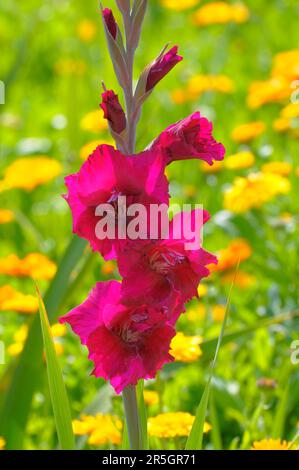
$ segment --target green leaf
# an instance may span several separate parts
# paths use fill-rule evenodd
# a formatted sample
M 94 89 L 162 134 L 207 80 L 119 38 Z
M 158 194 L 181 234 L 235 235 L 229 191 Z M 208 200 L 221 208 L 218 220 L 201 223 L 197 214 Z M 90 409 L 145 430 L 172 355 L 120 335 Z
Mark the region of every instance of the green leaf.
M 144 450 L 148 450 L 149 448 L 149 443 L 147 427 L 147 413 L 145 404 L 144 399 L 144 382 L 145 381 L 141 380 L 138 382 L 137 389 L 137 403 L 140 422 L 141 427 L 141 431 L 142 449 Z
M 283 439 L 288 409 L 288 402 L 290 387 L 290 377 L 292 370 L 292 365 L 289 361 L 285 368 L 285 371 L 281 380 L 281 384 L 283 384 L 283 387 L 281 391 L 280 399 L 277 406 L 274 418 L 273 426 L 272 431 L 272 437 L 275 439 Z
M 56 353 L 53 337 L 45 308 L 38 286 L 36 284 L 36 289 L 38 298 L 40 318 L 44 345 L 48 379 L 50 394 L 54 416 L 59 443 L 62 450 L 73 450 L 75 447 L 75 443 L 72 428 L 72 422 L 70 408 L 66 390 L 61 370 Z
M 35 316 L 32 321 L 27 340 L 21 355 L 19 356 L 18 361 L 5 391 L 0 412 L 0 433 L 6 440 L 6 448 L 13 450 L 22 449 L 26 426 L 34 392 L 44 379 L 42 355 L 43 346 L 40 322 L 38 316 Z M 46 310 L 48 313 L 50 323 L 55 322 L 61 305 L 65 301 L 70 284 L 70 279 L 74 269 L 81 258 L 87 243 L 75 236 L 74 236 L 69 244 L 61 261 L 57 272 L 48 289 L 44 298 Z
M 226 326 L 231 299 L 231 295 L 239 265 L 238 263 L 232 283 L 230 289 L 227 301 L 224 319 L 222 325 L 221 331 L 217 343 L 215 353 L 208 381 L 206 385 L 200 402 L 197 409 L 194 422 L 188 438 L 187 440 L 185 450 L 201 450 L 202 446 L 204 426 L 209 400 L 210 391 L 213 374 L 217 361 L 219 351 Z

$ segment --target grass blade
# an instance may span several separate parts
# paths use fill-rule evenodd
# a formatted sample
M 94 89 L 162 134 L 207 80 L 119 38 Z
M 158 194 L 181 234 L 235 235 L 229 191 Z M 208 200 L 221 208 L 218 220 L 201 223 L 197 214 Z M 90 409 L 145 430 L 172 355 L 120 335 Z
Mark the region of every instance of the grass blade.
M 214 358 L 212 364 L 210 373 L 208 381 L 206 385 L 200 402 L 197 409 L 195 419 L 193 425 L 186 443 L 185 450 L 201 450 L 202 448 L 203 434 L 205 419 L 207 411 L 209 400 L 210 391 L 213 374 L 217 361 L 218 355 L 220 348 L 226 325 L 230 306 L 232 291 L 235 282 L 236 276 L 238 271 L 239 263 L 238 263 L 232 283 L 230 289 L 227 301 L 224 319 L 222 325 L 221 331 L 217 343 Z
M 70 408 L 66 390 L 62 374 L 56 353 L 53 339 L 46 311 L 38 286 L 36 285 L 42 333 L 47 367 L 47 371 L 50 394 L 54 416 L 59 443 L 62 450 L 71 450 L 75 448 L 75 443 L 72 428 L 72 424 Z
M 145 404 L 144 399 L 144 382 L 145 381 L 141 380 L 138 382 L 137 389 L 137 401 L 138 409 L 140 420 L 141 429 L 142 449 L 147 450 L 149 449 L 149 442 L 147 428 L 147 413 Z

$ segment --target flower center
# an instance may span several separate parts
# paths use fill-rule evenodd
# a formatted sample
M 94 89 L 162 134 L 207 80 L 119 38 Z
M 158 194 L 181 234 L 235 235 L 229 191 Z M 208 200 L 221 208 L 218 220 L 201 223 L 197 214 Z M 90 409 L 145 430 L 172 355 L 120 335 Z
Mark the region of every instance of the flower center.
M 172 270 L 179 264 L 183 264 L 186 259 L 186 257 L 180 253 L 174 250 L 169 249 L 163 252 L 156 249 L 149 254 L 149 262 L 151 269 L 162 275 L 166 275 Z

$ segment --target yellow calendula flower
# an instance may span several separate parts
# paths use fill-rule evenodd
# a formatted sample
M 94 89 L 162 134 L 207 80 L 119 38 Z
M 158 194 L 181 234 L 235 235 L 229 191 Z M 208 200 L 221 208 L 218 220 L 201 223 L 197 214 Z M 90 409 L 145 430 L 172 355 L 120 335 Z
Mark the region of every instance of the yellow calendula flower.
M 236 142 L 241 143 L 245 143 L 249 142 L 255 138 L 258 137 L 265 132 L 266 128 L 266 124 L 260 121 L 255 121 L 257 122 L 252 122 L 240 125 L 234 128 L 231 134 L 231 138 Z
M 292 170 L 292 168 L 291 164 L 287 162 L 273 161 L 262 165 L 261 170 L 262 172 L 267 173 L 272 173 L 283 176 L 289 176 Z
M 41 156 L 39 157 L 28 157 L 20 158 L 16 160 L 4 170 L 4 176 L 2 180 L 0 180 L 0 192 L 3 191 L 16 188 L 23 189 L 27 191 L 31 191 L 40 185 L 50 181 L 62 173 L 62 165 L 56 160 L 46 157 Z
M 291 443 L 284 440 L 278 439 L 273 439 L 269 438 L 271 439 L 264 439 L 259 441 L 255 441 L 252 446 L 251 450 L 290 450 L 292 449 L 292 445 Z
M 273 121 L 273 129 L 278 132 L 282 132 L 280 133 L 287 132 L 289 129 L 290 131 L 290 121 L 289 119 L 280 117 Z
M 84 42 L 91 42 L 94 38 L 96 36 L 97 28 L 95 22 L 92 21 L 88 19 L 84 19 L 78 24 L 77 29 L 77 33 L 79 38 Z
M 8 354 L 13 357 L 18 356 L 22 351 L 24 347 L 24 345 L 28 335 L 28 327 L 27 325 L 23 325 L 15 332 L 13 337 L 15 342 L 9 345 L 7 349 Z M 62 344 L 57 341 L 56 342 L 56 337 L 54 334 L 54 345 L 56 353 L 58 356 L 62 355 L 64 350 Z
M 24 277 L 31 277 L 35 279 L 42 280 L 49 280 L 53 278 L 55 274 L 57 269 L 56 264 L 43 255 L 38 253 L 31 253 L 21 260 L 16 254 L 12 254 L 0 259 L 0 274 L 11 276 Z
M 222 161 L 214 161 L 213 165 L 209 165 L 208 163 L 204 161 L 200 161 L 199 164 L 200 169 L 205 173 L 210 174 L 212 174 L 220 172 L 224 167 L 224 165 Z
M 299 78 L 299 49 L 294 49 L 296 50 L 292 50 L 279 53 L 274 57 L 272 71 L 272 76 L 276 77 L 279 76 L 286 77 L 290 82 Z
M 148 390 L 144 390 L 144 402 L 148 405 L 155 405 L 159 403 L 159 394 L 155 391 Z
M 14 220 L 14 215 L 13 211 L 6 209 L 0 209 L 0 224 L 3 224 L 11 222 Z
M 248 151 L 243 151 L 226 157 L 224 164 L 225 168 L 233 170 L 243 169 L 250 168 L 255 162 L 255 158 L 252 152 Z
M 98 133 L 102 131 L 107 130 L 108 128 L 107 120 L 104 119 L 102 110 L 97 109 L 99 110 L 95 110 L 88 113 L 81 119 L 80 124 L 81 129 L 93 133 Z
M 102 140 L 96 140 L 89 142 L 83 146 L 80 150 L 80 157 L 82 160 L 86 160 L 93 152 L 99 145 L 104 145 L 102 144 L 110 145 L 114 145 L 113 141 L 110 139 L 104 139 L 106 140 L 100 139 Z
M 3 450 L 5 447 L 6 443 L 4 439 L 0 436 L 0 450 Z
M 160 0 L 161 5 L 166 8 L 171 9 L 175 11 L 182 11 L 190 8 L 196 5 L 201 1 L 199 0 Z
M 209 265 L 209 269 L 212 271 L 226 271 L 235 267 L 239 262 L 243 262 L 250 258 L 252 254 L 252 248 L 246 240 L 241 238 L 236 239 L 232 240 L 228 247 L 219 251 L 218 256 L 218 265 Z
M 196 322 L 205 318 L 206 314 L 206 308 L 204 304 L 200 303 L 195 307 L 189 308 L 188 308 L 186 313 L 187 319 L 193 322 Z
M 150 436 L 161 438 L 186 437 L 188 436 L 190 432 L 195 419 L 195 417 L 189 413 L 185 412 L 176 412 L 172 413 L 163 413 L 156 416 L 148 419 L 148 432 Z M 204 432 L 206 433 L 211 430 L 211 425 L 207 421 L 204 425 Z
M 30 295 L 26 295 L 16 290 L 9 285 L 5 285 L 0 288 L 0 311 L 14 311 L 22 313 L 30 314 L 35 313 L 38 309 L 38 302 L 35 296 Z
M 56 337 L 56 338 L 65 336 L 67 332 L 67 328 L 65 324 L 56 323 L 51 326 L 51 331 L 53 336 Z
M 190 96 L 195 98 L 199 96 L 204 92 L 213 91 L 225 93 L 232 93 L 234 90 L 234 83 L 231 78 L 224 75 L 196 75 L 189 79 L 187 86 L 187 91 L 190 95 Z
M 95 416 L 82 416 L 80 420 L 74 420 L 72 424 L 73 424 L 73 430 L 75 435 L 89 435 L 88 444 L 93 445 L 103 445 L 111 443 L 117 445 L 121 443 L 121 433 L 123 426 L 121 421 L 117 417 L 110 415 L 98 414 Z
M 245 212 L 253 208 L 258 208 L 270 200 L 275 196 L 281 194 L 286 194 L 290 191 L 291 187 L 289 180 L 284 177 L 273 173 L 266 173 L 261 172 L 257 173 L 253 173 L 243 178 L 240 177 L 236 178 L 231 188 L 226 191 L 224 197 L 224 207 L 232 212 L 239 213 Z
M 240 3 L 229 4 L 225 2 L 221 1 L 215 2 L 210 2 L 206 4 L 197 10 L 192 16 L 192 18 L 195 24 L 201 26 L 205 26 L 215 24 L 225 24 L 233 22 L 238 23 L 242 23 L 247 21 L 249 17 L 249 10 L 244 4 Z
M 224 319 L 226 310 L 226 306 L 224 305 L 216 305 L 212 307 L 212 317 L 214 322 L 218 323 L 222 323 Z
M 198 296 L 201 297 L 202 297 L 207 294 L 208 290 L 207 286 L 204 284 L 200 283 L 198 286 L 197 291 Z
M 290 84 L 288 80 L 283 77 L 273 77 L 269 79 L 262 81 L 255 81 L 251 83 L 247 99 L 247 103 L 250 108 L 254 109 L 258 108 L 263 105 L 268 103 L 279 102 L 289 97 L 290 95 Z
M 63 58 L 59 60 L 58 60 L 55 65 L 55 71 L 58 75 L 65 76 L 83 76 L 86 71 L 87 67 L 85 62 L 81 60 L 77 60 L 70 58 Z
M 284 107 L 281 111 L 281 113 L 280 113 L 282 118 L 292 119 L 293 118 L 299 118 L 299 103 L 290 103 Z
M 178 332 L 171 342 L 170 349 L 170 354 L 174 357 L 176 361 L 187 362 L 192 362 L 197 360 L 202 354 L 201 348 L 199 346 L 203 339 L 199 336 L 185 336 L 182 332 Z

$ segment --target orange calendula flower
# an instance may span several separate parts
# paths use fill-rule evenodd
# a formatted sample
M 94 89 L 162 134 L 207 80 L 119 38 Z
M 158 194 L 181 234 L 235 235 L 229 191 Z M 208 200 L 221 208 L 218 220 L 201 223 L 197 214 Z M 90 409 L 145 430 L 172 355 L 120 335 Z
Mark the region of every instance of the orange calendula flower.
M 250 168 L 255 162 L 255 158 L 252 152 L 248 151 L 243 151 L 226 157 L 224 164 L 225 168 L 233 170 L 243 169 Z
M 289 129 L 290 131 L 290 121 L 289 119 L 280 117 L 273 121 L 273 129 L 278 132 L 282 132 L 280 133 L 287 132 Z
M 279 53 L 274 57 L 272 71 L 272 76 L 276 77 L 281 76 L 287 78 L 290 82 L 299 78 L 299 49 L 294 49 L 296 50 L 292 50 Z
M 182 11 L 190 8 L 195 6 L 196 5 L 201 1 L 199 0 L 160 0 L 160 4 L 164 7 L 175 11 Z
M 247 21 L 249 17 L 249 10 L 244 4 L 240 3 L 229 4 L 220 0 L 215 2 L 210 2 L 206 4 L 197 10 L 192 16 L 192 18 L 195 24 L 201 26 L 205 26 L 215 24 L 225 24 L 233 22 L 238 23 L 243 23 Z
M 281 113 L 280 113 L 282 118 L 292 119 L 293 118 L 298 118 L 299 116 L 299 103 L 290 103 L 284 107 L 281 111 Z
M 96 35 L 97 29 L 96 24 L 92 21 L 88 19 L 84 19 L 78 24 L 77 29 L 77 33 L 79 38 L 84 42 L 91 42 L 94 38 Z
M 273 161 L 262 165 L 261 169 L 263 173 L 272 173 L 283 176 L 289 176 L 292 170 L 292 167 L 290 163 L 286 162 Z
M 121 421 L 116 417 L 111 415 L 97 414 L 96 416 L 92 416 L 86 415 L 81 417 L 80 420 L 74 420 L 72 424 L 73 424 L 73 430 L 75 435 L 89 435 L 88 444 L 93 445 L 99 445 L 112 444 L 116 445 L 120 444 L 122 438 L 121 433 L 123 426 Z
M 29 314 L 35 313 L 38 309 L 38 302 L 35 296 L 30 295 L 26 295 L 16 290 L 8 285 L 0 287 L 0 311 L 14 311 L 22 313 Z
M 43 255 L 38 253 L 31 253 L 21 260 L 16 254 L 12 254 L 0 259 L 0 274 L 11 276 L 24 277 L 31 277 L 35 279 L 42 280 L 49 280 L 53 278 L 55 274 L 57 269 L 56 264 Z
M 241 143 L 245 143 L 249 142 L 264 133 L 266 129 L 266 124 L 260 121 L 255 121 L 257 122 L 252 122 L 240 125 L 234 128 L 231 135 L 232 139 L 236 142 Z
M 148 390 L 144 390 L 143 395 L 144 393 L 144 402 L 148 405 L 157 405 L 159 402 L 159 395 L 156 391 Z
M 14 220 L 14 215 L 13 211 L 6 209 L 0 209 L 0 224 L 3 224 L 11 222 Z
M 291 187 L 289 180 L 279 175 L 272 173 L 267 173 L 259 172 L 250 174 L 246 177 L 239 177 L 235 179 L 232 187 L 225 192 L 224 197 L 224 207 L 229 210 L 235 213 L 240 213 L 245 212 L 253 208 L 258 208 L 273 198 L 275 195 L 286 194 L 290 191 Z
M 39 157 L 28 157 L 20 158 L 16 160 L 4 170 L 4 176 L 0 183 L 0 192 L 3 191 L 16 188 L 23 189 L 27 191 L 30 191 L 40 185 L 50 181 L 62 173 L 62 165 L 56 160 L 46 157 L 41 156 Z
M 226 285 L 230 285 L 234 280 L 234 286 L 235 286 L 241 289 L 247 289 L 255 285 L 256 283 L 256 278 L 250 274 L 247 273 L 243 271 L 239 270 L 236 274 L 233 272 L 229 272 L 222 276 L 221 281 L 222 284 Z
M 199 163 L 200 168 L 204 173 L 211 174 L 212 174 L 220 172 L 224 167 L 224 162 L 222 161 L 216 161 L 212 164 L 214 165 L 210 165 L 206 162 L 204 161 L 200 162 Z
M 172 92 L 172 97 L 173 101 L 177 104 L 182 104 L 189 101 L 193 101 L 199 98 L 203 93 L 208 92 L 218 92 L 228 94 L 233 92 L 235 88 L 234 83 L 231 78 L 224 75 L 196 75 L 189 79 L 188 83 L 184 89 L 177 89 Z
M 271 439 L 264 439 L 259 441 L 255 441 L 252 446 L 251 450 L 294 450 L 291 443 L 284 440 L 278 439 L 273 439 L 269 438 Z
M 176 412 L 172 413 L 163 413 L 156 416 L 148 419 L 148 432 L 150 436 L 161 438 L 185 437 L 189 436 L 195 417 L 189 413 L 183 412 Z M 211 425 L 207 421 L 204 425 L 204 432 L 206 433 L 211 430 Z
M 182 332 L 178 332 L 171 342 L 170 349 L 170 354 L 174 357 L 176 361 L 185 362 L 192 362 L 198 359 L 202 354 L 199 344 L 202 343 L 202 337 L 198 336 L 185 336 Z
M 14 337 L 14 343 L 10 344 L 7 349 L 8 354 L 13 357 L 15 357 L 19 355 L 22 351 L 24 347 L 25 342 L 28 336 L 28 326 L 26 325 L 22 325 L 15 333 L 13 339 Z M 63 352 L 64 350 L 62 344 L 57 341 L 56 339 L 56 335 L 53 335 L 54 339 L 54 345 L 56 353 L 59 357 Z
M 99 110 L 95 110 L 88 113 L 81 119 L 80 124 L 81 129 L 92 133 L 96 133 L 107 130 L 108 129 L 107 120 L 104 119 L 102 111 L 98 109 Z
M 226 306 L 224 305 L 216 305 L 212 307 L 212 317 L 214 322 L 218 323 L 222 323 L 224 319 L 226 311 Z
M 252 249 L 246 240 L 239 238 L 232 241 L 227 248 L 219 251 L 218 256 L 218 265 L 210 265 L 209 269 L 213 271 L 225 271 L 230 269 L 234 267 L 240 262 L 246 261 L 252 254 Z
M 80 150 L 80 157 L 82 160 L 86 160 L 93 152 L 99 145 L 107 144 L 108 145 L 114 145 L 112 140 L 106 139 L 105 140 L 101 139 L 102 140 L 96 140 L 89 142 L 83 146 Z

